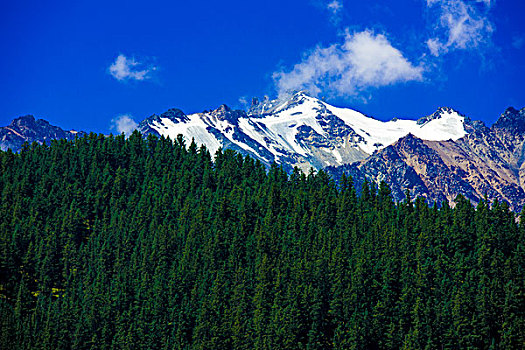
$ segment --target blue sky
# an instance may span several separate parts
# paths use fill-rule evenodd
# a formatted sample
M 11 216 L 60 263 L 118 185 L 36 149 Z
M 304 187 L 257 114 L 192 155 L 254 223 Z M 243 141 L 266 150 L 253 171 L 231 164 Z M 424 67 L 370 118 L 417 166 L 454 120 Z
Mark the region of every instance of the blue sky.
M 63 127 L 104 133 L 117 132 L 115 121 L 125 115 L 135 122 L 175 106 L 188 114 L 214 108 L 223 103 L 239 108 L 254 96 L 279 96 L 290 90 L 305 89 L 335 105 L 353 108 L 379 119 L 398 117 L 415 118 L 430 114 L 439 106 L 450 106 L 474 119 L 480 119 L 491 125 L 508 106 L 525 107 L 525 45 L 524 2 L 517 0 L 408 0 L 386 1 L 326 0 L 204 1 L 94 1 L 4 1 L 0 5 L 0 125 L 6 125 L 17 116 L 31 114 Z

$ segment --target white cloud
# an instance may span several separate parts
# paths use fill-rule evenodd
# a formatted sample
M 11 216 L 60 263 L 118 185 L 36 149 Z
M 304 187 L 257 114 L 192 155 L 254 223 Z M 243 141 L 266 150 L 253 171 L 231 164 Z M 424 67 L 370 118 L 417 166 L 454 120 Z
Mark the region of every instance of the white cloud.
M 477 0 L 474 2 L 467 2 L 463 0 L 427 0 L 427 6 L 437 11 L 438 15 L 438 21 L 435 25 L 434 32 L 434 37 L 427 40 L 427 46 L 433 56 L 438 56 L 448 52 L 453 49 L 474 49 L 490 44 L 492 33 L 494 29 L 493 25 L 487 15 L 487 11 L 492 5 L 492 0 Z
M 435 38 L 431 38 L 426 41 L 427 46 L 433 56 L 439 56 L 440 52 L 442 49 L 442 45 L 439 41 L 439 40 Z
M 431 6 L 437 3 L 445 3 L 450 1 L 448 0 L 426 0 L 428 6 Z M 496 1 L 494 0 L 473 0 L 478 3 L 483 3 L 487 6 L 489 7 Z M 461 0 L 463 1 L 465 0 Z
M 356 97 L 370 87 L 380 87 L 408 81 L 422 81 L 423 67 L 414 65 L 405 58 L 401 51 L 392 46 L 386 37 L 381 34 L 375 34 L 368 29 L 362 32 L 352 33 L 346 32 L 343 44 L 333 44 L 327 47 L 318 47 L 306 54 L 301 62 L 297 64 L 289 71 L 281 71 L 273 73 L 273 78 L 279 95 L 282 96 L 294 90 L 306 90 L 313 95 L 317 95 L 321 93 L 334 96 Z
M 147 66 L 137 61 L 133 58 L 127 58 L 124 54 L 119 54 L 115 61 L 111 65 L 109 68 L 109 73 L 116 79 L 120 81 L 133 80 L 142 81 L 150 78 L 151 72 L 155 71 L 157 67 L 151 66 Z
M 119 134 L 123 133 L 127 136 L 128 136 L 136 129 L 138 125 L 133 119 L 130 115 L 120 115 L 112 120 L 112 124 L 111 129 L 116 130 Z
M 479 3 L 485 3 L 485 6 L 486 4 L 489 8 L 495 1 L 496 0 L 475 0 Z
M 327 2 L 326 8 L 334 15 L 338 15 L 341 10 L 343 9 L 343 5 L 341 1 L 339 0 L 334 0 L 328 3 Z
M 249 103 L 247 98 L 245 96 L 242 96 L 238 99 L 238 103 L 241 105 L 242 109 L 246 110 L 250 107 L 250 103 Z
M 329 18 L 333 25 L 338 25 L 342 18 L 342 11 L 344 7 L 343 4 L 343 0 L 310 0 L 312 4 L 316 7 L 325 11 L 329 14 Z

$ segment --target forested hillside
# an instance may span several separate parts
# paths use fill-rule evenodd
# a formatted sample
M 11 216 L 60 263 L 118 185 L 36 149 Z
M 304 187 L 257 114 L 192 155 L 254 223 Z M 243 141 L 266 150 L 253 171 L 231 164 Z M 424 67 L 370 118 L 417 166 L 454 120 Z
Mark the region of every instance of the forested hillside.
M 462 197 L 457 198 L 455 208 L 429 206 L 422 200 L 393 203 L 386 185 L 377 189 L 365 184 L 359 197 L 347 177 L 337 185 L 322 171 L 305 175 L 297 171 L 290 175 L 274 165 L 268 172 L 262 164 L 231 151 L 218 151 L 214 163 L 207 149 L 184 145 L 184 141 L 142 136 L 136 132 L 128 138 L 92 134 L 72 141 L 59 140 L 47 145 L 28 145 L 18 154 L 0 151 L 0 347 L 4 349 L 332 349 L 464 349 L 468 348 L 517 349 L 525 348 L 525 225 L 519 225 L 505 204 L 481 202 L 476 209 Z

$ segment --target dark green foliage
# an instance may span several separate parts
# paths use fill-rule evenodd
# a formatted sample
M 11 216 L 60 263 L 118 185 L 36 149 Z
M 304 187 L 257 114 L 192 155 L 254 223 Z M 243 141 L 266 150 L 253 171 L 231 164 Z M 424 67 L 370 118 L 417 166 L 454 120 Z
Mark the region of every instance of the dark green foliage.
M 364 184 L 358 197 L 350 178 L 343 177 L 338 186 L 322 171 L 305 175 L 296 170 L 289 176 L 276 165 L 267 170 L 258 162 L 227 150 L 218 152 L 213 163 L 208 150 L 197 147 L 193 141 L 186 147 L 183 139 L 143 138 L 136 132 L 128 138 L 90 134 L 73 142 L 53 141 L 51 145 L 26 145 L 20 154 L 0 152 L 0 349 L 68 349 L 72 348 L 133 349 L 462 349 L 466 348 L 525 349 L 525 225 L 517 223 L 505 204 L 483 202 L 476 208 L 459 196 L 455 206 L 429 207 L 421 198 L 393 204 L 388 186 Z

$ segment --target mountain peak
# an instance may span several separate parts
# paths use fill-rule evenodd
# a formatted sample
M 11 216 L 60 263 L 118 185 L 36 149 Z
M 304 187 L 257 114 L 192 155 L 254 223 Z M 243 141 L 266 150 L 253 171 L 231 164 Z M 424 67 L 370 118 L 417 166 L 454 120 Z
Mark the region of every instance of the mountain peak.
M 175 122 L 179 122 L 183 120 L 187 120 L 188 119 L 186 115 L 182 110 L 175 108 L 170 108 L 169 110 L 165 112 L 160 115 L 161 118 L 167 118 Z
M 447 115 L 454 115 L 462 117 L 464 117 L 462 114 L 455 110 L 449 107 L 444 106 L 446 107 L 440 107 L 432 114 L 421 118 L 417 120 L 417 125 L 422 125 L 427 123 L 433 120 L 439 119 Z
M 216 110 L 218 111 L 225 112 L 229 112 L 233 110 L 228 106 L 229 105 L 224 104 L 223 104 Z
M 444 106 L 440 107 L 438 107 L 437 112 L 444 113 L 454 113 L 460 114 L 459 112 L 450 107 Z
M 412 133 L 410 131 L 408 134 L 401 138 L 391 145 L 393 147 L 406 147 L 408 146 L 413 148 L 417 145 L 423 144 L 423 140 L 418 137 Z
M 252 103 L 250 108 L 247 115 L 260 116 L 270 114 L 275 114 L 294 107 L 303 103 L 307 101 L 318 102 L 320 101 L 316 98 L 311 96 L 305 91 L 301 90 L 281 96 L 275 99 L 271 100 L 266 96 L 262 101 L 255 97 L 252 99 Z
M 300 91 L 297 91 L 292 94 L 292 98 L 302 98 L 306 97 L 309 98 L 313 98 L 307 91 L 303 90 L 298 90 Z
M 72 140 L 76 135 L 81 136 L 85 133 L 73 131 L 73 132 L 63 130 L 59 127 L 52 125 L 47 121 L 43 119 L 37 119 L 32 115 L 25 115 L 16 118 L 6 127 L 0 127 L 0 150 L 6 150 L 9 148 L 16 152 L 20 150 L 24 142 L 37 142 L 39 143 L 48 142 L 53 139 L 65 139 Z
M 508 107 L 501 115 L 493 126 L 493 128 L 498 129 L 504 129 L 511 132 L 524 133 L 525 131 L 525 108 L 518 110 L 513 107 Z
M 315 104 L 320 104 L 320 100 L 314 97 L 310 96 L 307 92 L 303 91 L 299 91 L 289 95 L 285 96 L 275 100 L 272 103 L 274 107 L 271 109 L 271 113 L 278 113 L 290 109 L 308 102 Z
M 37 119 L 32 115 L 23 115 L 25 116 L 20 116 L 16 118 L 10 123 L 9 127 L 16 130 L 26 130 L 33 131 L 39 134 L 43 130 L 60 128 L 51 125 L 47 120 L 41 119 Z
M 13 119 L 10 125 L 12 127 L 23 127 L 35 125 L 37 122 L 36 118 L 32 115 L 25 115 L 17 118 Z
M 137 128 L 142 134 L 146 134 L 151 132 L 155 133 L 155 131 L 151 125 L 162 124 L 162 119 L 168 119 L 174 123 L 178 123 L 188 121 L 189 119 L 183 111 L 177 108 L 170 108 L 165 112 L 159 115 L 154 114 L 140 122 Z
M 34 116 L 32 115 L 23 115 L 25 116 L 20 116 L 17 118 L 13 119 L 12 123 L 16 122 L 17 121 L 32 121 L 34 122 L 36 120 Z
M 222 104 L 220 107 L 208 113 L 219 120 L 227 120 L 231 122 L 236 123 L 237 120 L 242 117 L 246 117 L 246 112 L 242 110 L 234 110 L 225 104 Z
M 282 99 L 283 100 L 287 102 L 295 102 L 295 103 L 299 102 L 303 102 L 307 100 L 309 100 L 318 101 L 319 99 L 310 95 L 309 93 L 303 90 L 295 92 L 294 93 Z
M 519 113 L 519 110 L 515 109 L 513 106 L 509 106 L 504 112 L 503 114 L 507 114 L 508 113 L 512 114 Z

